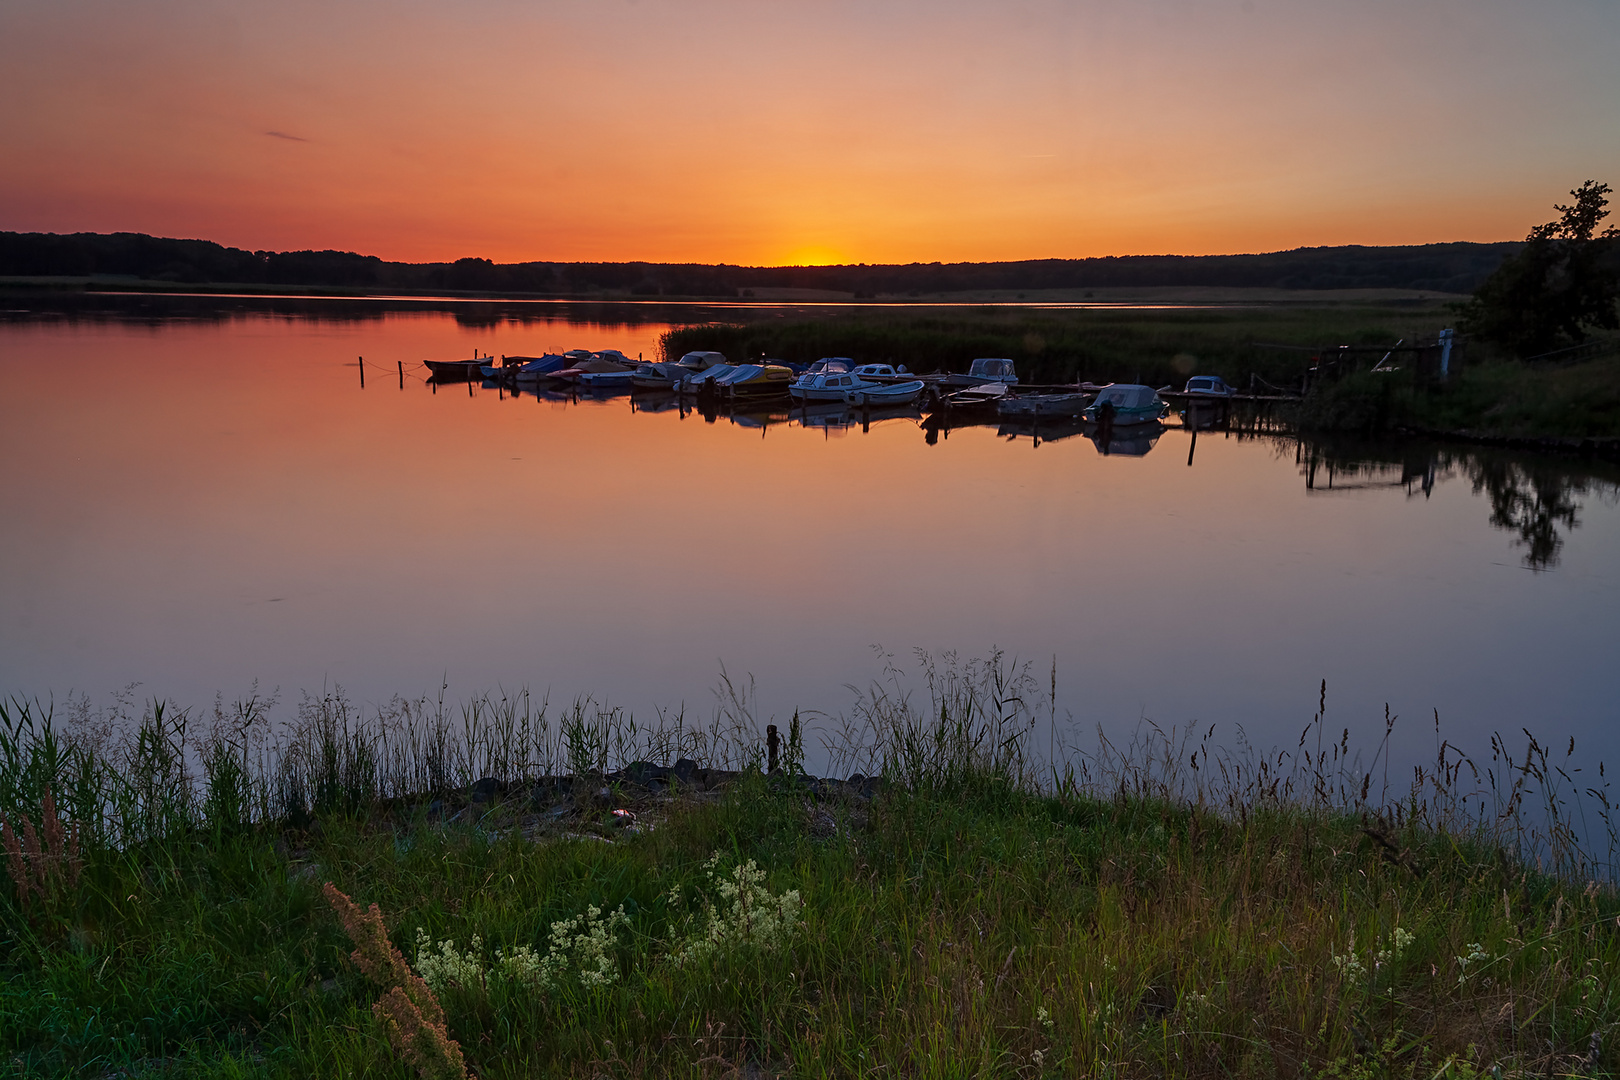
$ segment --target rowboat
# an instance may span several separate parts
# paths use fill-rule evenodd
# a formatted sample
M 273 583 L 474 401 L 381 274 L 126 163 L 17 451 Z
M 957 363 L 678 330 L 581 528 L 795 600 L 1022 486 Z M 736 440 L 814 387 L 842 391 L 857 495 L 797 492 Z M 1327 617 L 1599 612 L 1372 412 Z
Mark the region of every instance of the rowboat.
M 845 392 L 844 399 L 850 405 L 877 407 L 913 404 L 923 392 L 925 385 L 920 379 L 906 382 L 884 385 L 869 386 L 851 390 Z
M 423 360 L 433 378 L 440 382 L 467 381 L 483 378 L 482 368 L 493 360 L 493 356 L 487 355 L 480 357 L 475 353 L 474 359 L 457 361 Z
M 1052 393 L 1048 394 L 1004 395 L 997 400 L 997 411 L 999 416 L 1011 418 L 1031 418 L 1043 416 L 1080 416 L 1088 401 L 1088 396 L 1081 393 Z
M 1004 398 L 1010 395 L 1010 384 L 991 381 L 958 390 L 944 397 L 941 402 L 944 407 L 958 409 L 972 409 L 993 408 Z

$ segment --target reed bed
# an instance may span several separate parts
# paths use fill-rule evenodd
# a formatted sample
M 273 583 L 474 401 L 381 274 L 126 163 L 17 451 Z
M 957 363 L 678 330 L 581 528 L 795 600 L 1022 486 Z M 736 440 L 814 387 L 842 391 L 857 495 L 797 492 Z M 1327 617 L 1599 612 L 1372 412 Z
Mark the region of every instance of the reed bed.
M 789 719 L 788 753 L 770 774 L 751 687 L 725 680 L 709 717 L 659 716 L 650 724 L 589 700 L 558 708 L 524 695 L 394 702 L 362 712 L 338 692 L 303 698 L 285 723 L 271 722 L 279 703 L 254 696 L 198 716 L 159 702 L 61 711 L 13 700 L 0 710 L 0 805 L 9 874 L 0 894 L 0 1066 L 13 1075 L 946 1076 L 1607 1076 L 1617 1068 L 1615 974 L 1620 948 L 1615 829 L 1605 772 L 1527 735 L 1473 761 L 1439 739 L 1435 763 L 1390 777 L 1388 740 L 1360 755 L 1326 723 L 1326 689 L 1296 745 L 1263 752 L 1145 726 L 1123 745 L 1099 736 L 1083 751 L 1051 734 L 1055 675 L 995 654 L 983 660 L 918 656 L 914 681 L 892 663 L 842 716 Z M 636 790 L 620 769 L 684 758 L 732 778 L 722 789 L 686 793 Z M 805 740 L 818 738 L 835 769 L 883 778 L 863 789 L 812 783 L 800 772 Z

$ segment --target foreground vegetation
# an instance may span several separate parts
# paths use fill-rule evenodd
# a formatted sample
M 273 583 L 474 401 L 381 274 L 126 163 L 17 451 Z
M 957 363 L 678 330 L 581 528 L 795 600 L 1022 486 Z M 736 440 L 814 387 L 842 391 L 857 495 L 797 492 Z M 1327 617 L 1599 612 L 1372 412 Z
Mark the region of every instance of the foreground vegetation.
M 767 774 L 744 700 L 702 731 L 666 724 L 651 732 L 585 702 L 554 719 L 523 701 L 474 702 L 456 714 L 424 702 L 365 720 L 338 697 L 306 701 L 297 724 L 267 742 L 261 702 L 219 711 L 202 739 L 188 715 L 149 707 L 124 739 L 55 730 L 46 714 L 14 704 L 5 712 L 0 793 L 9 827 L 44 823 L 47 786 L 68 825 L 57 836 L 15 846 L 13 887 L 0 904 L 0 1065 L 12 1075 L 182 1076 L 651 1075 L 1363 1076 L 1610 1075 L 1620 1064 L 1614 977 L 1620 957 L 1620 901 L 1597 863 L 1575 843 L 1568 792 L 1544 747 L 1473 766 L 1446 749 L 1406 797 L 1393 797 L 1318 726 L 1293 751 L 1258 760 L 1158 738 L 1039 769 L 1027 752 L 1035 681 L 997 659 L 929 670 L 928 702 L 873 693 L 838 730 L 840 763 L 881 771 L 882 781 L 816 785 L 801 777 L 798 723 L 792 724 L 779 771 Z M 703 754 L 670 789 L 623 760 Z

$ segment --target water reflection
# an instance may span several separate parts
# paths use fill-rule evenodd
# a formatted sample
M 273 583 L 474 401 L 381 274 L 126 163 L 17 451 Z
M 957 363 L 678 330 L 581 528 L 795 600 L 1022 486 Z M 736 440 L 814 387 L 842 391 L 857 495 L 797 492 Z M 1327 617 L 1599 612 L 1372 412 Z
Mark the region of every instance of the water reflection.
M 1522 565 L 1537 572 L 1558 568 L 1566 539 L 1581 523 L 1580 513 L 1587 497 L 1614 502 L 1620 495 L 1620 468 L 1606 464 L 1428 442 L 1372 443 L 1301 438 L 1295 444 L 1296 461 L 1308 493 L 1323 494 L 1381 488 L 1402 490 L 1409 498 L 1429 498 L 1441 482 L 1461 476 L 1489 503 L 1489 524 L 1512 534 L 1514 547 L 1523 549 Z

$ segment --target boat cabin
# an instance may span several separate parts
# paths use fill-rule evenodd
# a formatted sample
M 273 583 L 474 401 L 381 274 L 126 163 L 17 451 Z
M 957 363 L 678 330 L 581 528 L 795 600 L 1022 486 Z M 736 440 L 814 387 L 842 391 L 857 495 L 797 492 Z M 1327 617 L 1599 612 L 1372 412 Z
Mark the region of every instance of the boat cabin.
M 969 377 L 981 382 L 994 382 L 1010 384 L 1017 384 L 1017 379 L 1013 360 L 1002 358 L 981 358 L 973 360 L 968 373 Z
M 726 364 L 726 359 L 722 353 L 711 351 L 692 351 L 683 355 L 676 363 L 681 367 L 696 371 L 702 371 L 714 366 Z
M 1187 381 L 1183 392 L 1190 395 L 1228 397 L 1234 393 L 1233 389 L 1218 376 L 1195 376 Z
M 884 363 L 872 363 L 862 365 L 854 369 L 853 374 L 859 378 L 874 381 L 897 381 L 906 380 L 911 377 L 904 365 L 897 367 Z

